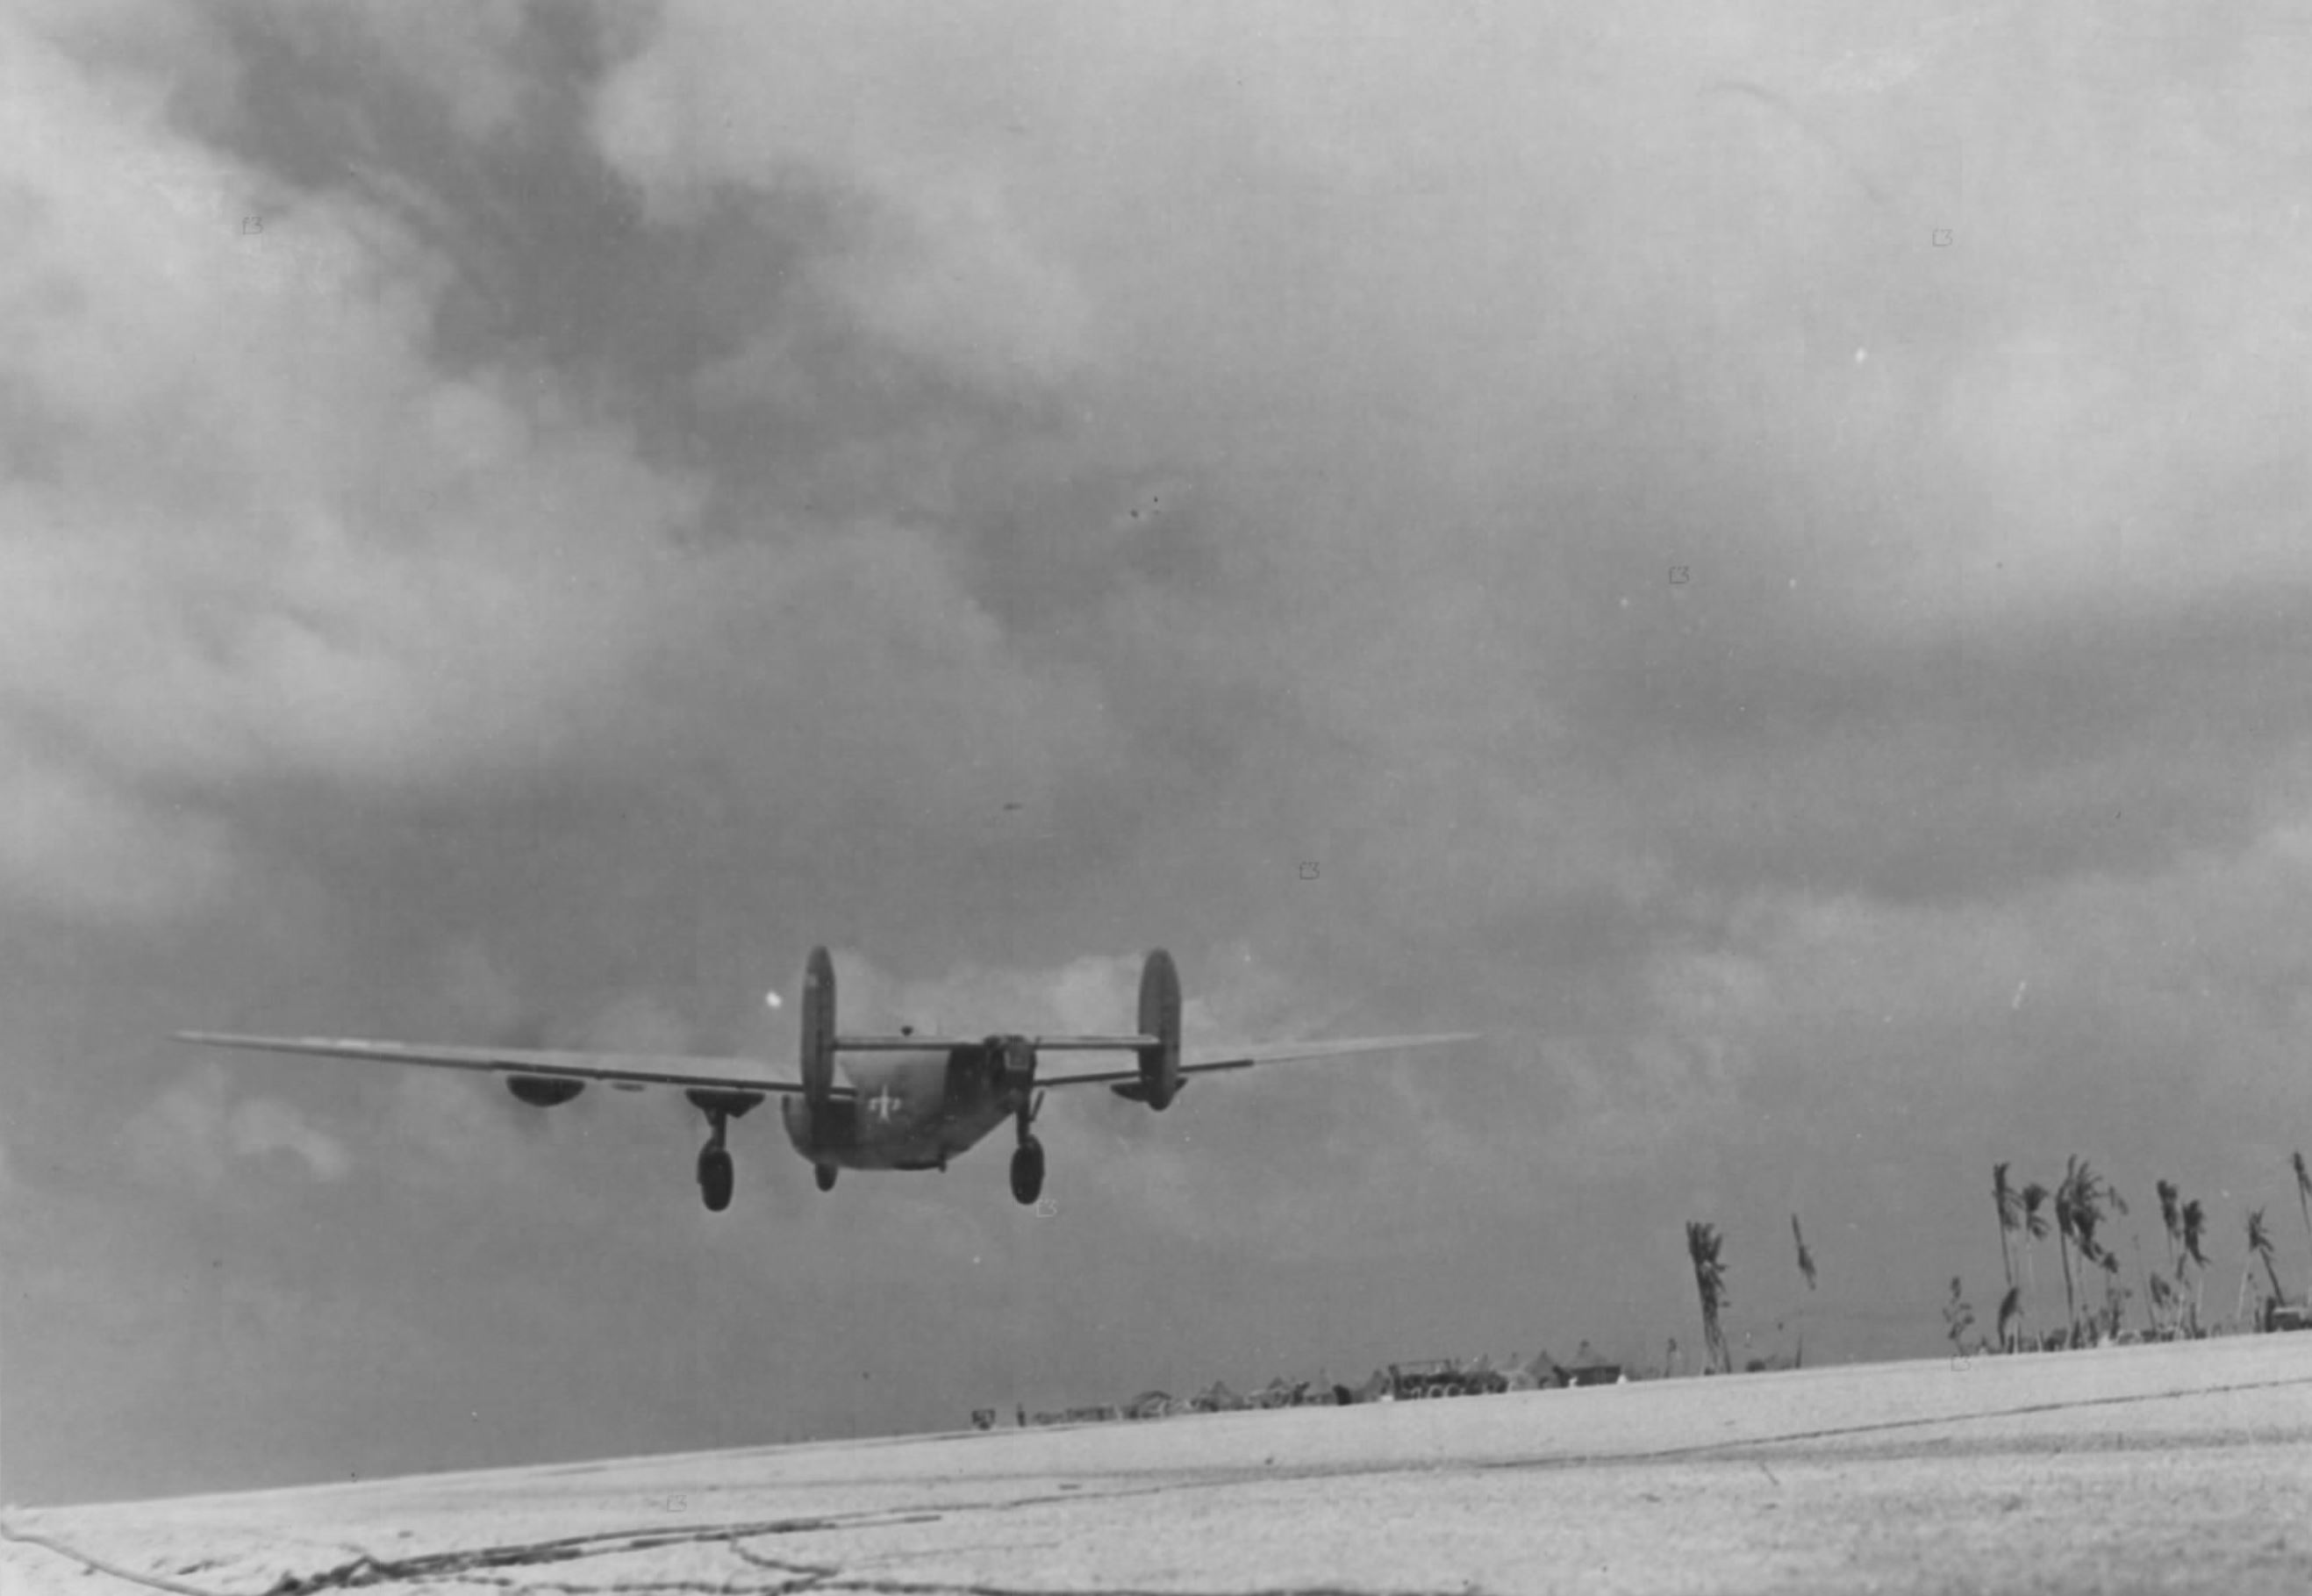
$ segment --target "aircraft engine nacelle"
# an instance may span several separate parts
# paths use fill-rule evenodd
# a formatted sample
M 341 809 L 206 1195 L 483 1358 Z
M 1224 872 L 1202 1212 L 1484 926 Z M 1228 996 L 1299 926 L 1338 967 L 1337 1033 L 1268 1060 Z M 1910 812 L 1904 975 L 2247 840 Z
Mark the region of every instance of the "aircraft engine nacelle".
M 1160 1112 L 1169 1107 L 1178 1091 L 1181 1051 L 1181 994 L 1178 972 L 1170 955 L 1161 948 L 1151 951 L 1145 960 L 1138 1001 L 1137 1027 L 1139 1033 L 1158 1039 L 1154 1045 L 1138 1049 L 1140 1077 L 1133 1096 Z
M 982 1055 L 990 1086 L 997 1092 L 1024 1092 L 1032 1086 L 1037 1066 L 1035 1047 L 1025 1036 L 990 1036 L 982 1043 Z
M 512 1074 L 505 1079 L 508 1090 L 520 1101 L 531 1106 L 542 1108 L 556 1106 L 573 1101 L 585 1089 L 586 1082 L 559 1077 Z
M 834 967 L 827 948 L 813 947 L 807 964 L 801 997 L 799 1065 L 807 1101 L 816 1106 L 827 1103 L 834 1081 L 836 987 Z

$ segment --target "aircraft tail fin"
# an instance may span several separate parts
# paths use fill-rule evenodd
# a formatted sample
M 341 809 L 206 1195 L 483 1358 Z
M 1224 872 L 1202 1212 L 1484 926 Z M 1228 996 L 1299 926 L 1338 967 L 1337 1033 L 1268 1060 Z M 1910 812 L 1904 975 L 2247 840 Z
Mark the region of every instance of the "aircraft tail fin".
M 826 1102 L 832 1094 L 836 1039 L 836 981 L 831 956 L 824 945 L 812 948 L 807 963 L 801 1005 L 799 1063 L 807 1100 L 815 1106 Z
M 1168 1108 L 1177 1094 L 1180 1081 L 1182 1012 L 1180 983 L 1175 962 L 1164 949 L 1152 950 L 1145 960 L 1140 989 L 1137 1017 L 1138 1030 L 1153 1040 L 1137 1049 L 1140 1070 L 1138 1100 L 1159 1112 Z

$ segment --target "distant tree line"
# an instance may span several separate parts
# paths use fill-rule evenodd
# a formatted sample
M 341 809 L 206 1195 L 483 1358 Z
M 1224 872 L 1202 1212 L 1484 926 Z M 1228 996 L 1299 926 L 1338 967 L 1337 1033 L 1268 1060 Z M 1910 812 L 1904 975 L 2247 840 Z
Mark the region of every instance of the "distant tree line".
M 2276 1267 L 2276 1250 L 2261 1206 L 2244 1213 L 2245 1258 L 2234 1311 L 2220 1322 L 2207 1320 L 2204 1297 L 2212 1238 L 2205 1206 L 2164 1178 L 2154 1182 L 2166 1255 L 2156 1267 L 2146 1259 L 2138 1230 L 2129 1227 L 2134 1283 L 2109 1239 L 2132 1211 L 2122 1193 L 2084 1158 L 2074 1155 L 2054 1185 L 2011 1180 L 2010 1162 L 1993 1163 L 1992 1186 L 2004 1286 L 1991 1335 L 1980 1331 L 1960 1276 L 1953 1276 L 1942 1311 L 1945 1335 L 1957 1352 L 2066 1349 L 2126 1340 L 2195 1338 L 2228 1331 L 2312 1329 L 2312 1305 L 2290 1299 Z M 1730 1300 L 1722 1235 L 1713 1223 L 1689 1220 L 1685 1233 L 1700 1308 L 1706 1372 L 1732 1372 L 1733 1364 L 1721 1321 Z M 2060 1325 L 2040 1322 L 2036 1264 L 2041 1243 L 2053 1236 L 2063 1285 L 2064 1311 Z M 2288 1161 L 2308 1244 L 2312 1242 L 2312 1167 L 2299 1150 Z M 1817 1267 L 1796 1214 L 1790 1220 L 1798 1268 L 1809 1293 L 1817 1287 Z M 2129 1303 L 2141 1300 L 2143 1318 L 2141 1327 L 2127 1323 Z M 1663 1372 L 1672 1372 L 1677 1343 L 1671 1338 Z

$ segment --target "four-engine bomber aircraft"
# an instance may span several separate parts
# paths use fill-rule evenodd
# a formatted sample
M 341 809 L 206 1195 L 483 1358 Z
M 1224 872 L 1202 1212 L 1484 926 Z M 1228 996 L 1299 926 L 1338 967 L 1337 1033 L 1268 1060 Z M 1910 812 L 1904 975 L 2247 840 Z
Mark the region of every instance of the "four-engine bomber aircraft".
M 735 1171 L 725 1141 L 728 1123 L 777 1093 L 790 1143 L 814 1165 L 819 1189 L 831 1190 L 839 1170 L 941 1170 L 1009 1118 L 1018 1130 L 1010 1185 L 1021 1205 L 1038 1202 L 1045 1176 L 1044 1151 L 1031 1129 L 1047 1087 L 1108 1083 L 1114 1094 L 1162 1111 L 1194 1074 L 1288 1060 L 1391 1050 L 1475 1039 L 1464 1033 L 1259 1044 L 1182 1051 L 1179 978 L 1168 952 L 1152 951 L 1143 969 L 1136 1032 L 1120 1035 L 1003 1035 L 967 1039 L 913 1035 L 841 1035 L 836 1030 L 836 978 L 828 951 L 820 946 L 809 956 L 802 995 L 799 1082 L 760 1077 L 770 1067 L 755 1060 L 404 1044 L 396 1042 L 180 1032 L 178 1039 L 216 1047 L 366 1060 L 500 1074 L 517 1100 L 540 1108 L 565 1103 L 598 1080 L 628 1092 L 652 1085 L 677 1086 L 706 1118 L 711 1135 L 697 1161 L 696 1178 L 706 1208 L 721 1213 L 731 1201 Z M 1130 1052 L 1134 1065 L 1038 1076 L 1042 1054 Z M 856 1056 L 843 1065 L 844 1083 L 836 1080 L 836 1055 Z

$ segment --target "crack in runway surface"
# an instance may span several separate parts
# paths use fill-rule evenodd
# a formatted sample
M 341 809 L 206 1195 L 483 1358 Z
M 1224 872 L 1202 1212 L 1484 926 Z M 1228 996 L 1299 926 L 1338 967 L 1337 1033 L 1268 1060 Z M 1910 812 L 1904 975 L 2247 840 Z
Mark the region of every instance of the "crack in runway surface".
M 365 1555 L 348 1564 L 305 1576 L 285 1575 L 263 1596 L 315 1596 L 319 1592 L 399 1582 L 422 1582 L 489 1569 L 573 1561 L 688 1545 L 707 1546 L 766 1537 L 834 1531 L 846 1532 L 895 1525 L 938 1521 L 941 1513 L 878 1513 L 872 1514 L 816 1516 L 679 1530 L 602 1531 L 585 1535 L 385 1559 Z M 599 1591 L 728 1589 L 727 1582 L 709 1585 L 699 1582 L 624 1582 L 596 1586 L 526 1584 L 523 1588 Z

